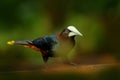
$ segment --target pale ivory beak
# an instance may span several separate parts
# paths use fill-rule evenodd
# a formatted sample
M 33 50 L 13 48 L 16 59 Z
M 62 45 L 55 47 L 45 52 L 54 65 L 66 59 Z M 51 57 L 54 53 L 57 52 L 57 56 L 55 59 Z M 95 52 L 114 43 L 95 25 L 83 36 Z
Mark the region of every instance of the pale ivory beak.
M 73 26 L 68 26 L 68 28 L 67 29 L 71 31 L 68 36 L 70 37 L 73 36 L 77 35 L 82 36 L 84 36 Z

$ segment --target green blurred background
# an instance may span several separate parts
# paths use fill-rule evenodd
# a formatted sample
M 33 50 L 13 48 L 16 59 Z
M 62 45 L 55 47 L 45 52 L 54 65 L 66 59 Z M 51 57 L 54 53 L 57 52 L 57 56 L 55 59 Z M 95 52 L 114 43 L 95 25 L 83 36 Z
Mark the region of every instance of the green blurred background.
M 59 32 L 64 28 L 70 25 L 72 25 L 76 26 L 83 35 L 83 37 L 76 37 L 76 43 L 77 43 L 75 51 L 74 49 L 74 54 L 70 55 L 70 57 L 76 56 L 75 57 L 76 62 L 81 63 L 87 64 L 104 63 L 114 63 L 119 62 L 120 52 L 120 0 L 68 0 L 70 1 L 64 0 L 0 0 L 0 73 L 8 71 L 22 70 L 38 68 L 44 64 L 40 53 L 27 48 L 22 47 L 10 46 L 5 43 L 10 40 L 23 40 L 30 39 L 28 40 L 34 39 L 38 37 L 53 34 L 55 34 Z M 22 75 L 16 74 L 16 78 L 21 76 Z M 84 78 L 80 76 L 80 79 L 84 79 Z M 37 76 L 40 76 L 37 74 L 36 72 Z M 113 74 L 109 74 L 107 75 L 111 75 Z M 42 78 L 44 77 L 43 75 Z

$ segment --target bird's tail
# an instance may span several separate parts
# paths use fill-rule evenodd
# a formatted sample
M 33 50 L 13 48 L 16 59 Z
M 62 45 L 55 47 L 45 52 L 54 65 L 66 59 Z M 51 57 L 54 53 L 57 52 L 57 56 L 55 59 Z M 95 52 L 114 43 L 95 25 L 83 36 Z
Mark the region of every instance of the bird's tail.
M 21 41 L 17 41 L 11 40 L 13 41 L 8 41 L 7 44 L 12 45 L 25 46 L 23 47 L 31 48 L 37 51 L 40 51 L 40 49 L 35 46 L 32 42 L 32 40 L 27 40 Z
M 30 40 L 18 41 L 17 41 L 11 40 L 13 41 L 8 41 L 7 44 L 12 45 L 24 45 L 22 46 L 28 45 L 32 45 L 32 41 Z

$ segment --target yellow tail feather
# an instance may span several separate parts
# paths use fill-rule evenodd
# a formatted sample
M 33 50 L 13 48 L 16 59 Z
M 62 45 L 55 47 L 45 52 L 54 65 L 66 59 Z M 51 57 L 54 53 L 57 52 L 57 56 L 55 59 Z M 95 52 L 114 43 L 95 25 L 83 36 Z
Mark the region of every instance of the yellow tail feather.
M 15 41 L 13 39 L 12 41 L 8 41 L 7 44 L 12 45 L 14 45 Z

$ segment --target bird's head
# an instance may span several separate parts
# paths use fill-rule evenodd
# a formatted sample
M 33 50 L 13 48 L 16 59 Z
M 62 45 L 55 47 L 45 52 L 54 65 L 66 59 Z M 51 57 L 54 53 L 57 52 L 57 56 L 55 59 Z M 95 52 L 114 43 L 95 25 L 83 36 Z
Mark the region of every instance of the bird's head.
M 63 35 L 67 37 L 73 37 L 77 35 L 82 36 L 84 36 L 73 26 L 68 26 L 67 28 L 62 31 L 60 35 Z

